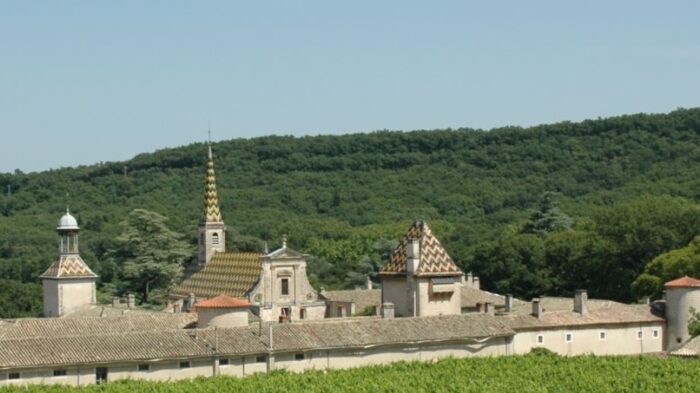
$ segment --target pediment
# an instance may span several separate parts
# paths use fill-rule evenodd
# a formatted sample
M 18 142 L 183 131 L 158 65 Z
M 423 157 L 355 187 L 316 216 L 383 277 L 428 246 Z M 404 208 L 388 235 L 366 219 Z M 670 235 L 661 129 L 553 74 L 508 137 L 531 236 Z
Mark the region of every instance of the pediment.
M 305 257 L 305 255 L 295 250 L 285 247 L 286 248 L 281 248 L 270 253 L 264 256 L 264 257 L 272 259 L 301 259 Z

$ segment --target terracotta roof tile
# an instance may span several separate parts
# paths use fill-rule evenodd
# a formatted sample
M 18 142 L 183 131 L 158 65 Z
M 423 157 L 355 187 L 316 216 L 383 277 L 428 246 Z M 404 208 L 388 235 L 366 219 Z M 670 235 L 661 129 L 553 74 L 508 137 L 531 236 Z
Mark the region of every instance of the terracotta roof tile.
M 690 287 L 700 287 L 700 280 L 695 279 L 687 276 L 664 283 L 664 286 L 668 288 L 669 287 L 673 288 Z
M 252 305 L 250 303 L 244 300 L 233 298 L 229 296 L 223 295 L 218 296 L 202 301 L 195 304 L 195 308 L 214 308 L 218 309 L 233 308 L 248 308 Z
M 97 276 L 82 259 L 78 254 L 68 254 L 66 255 L 60 255 L 58 260 L 53 263 L 41 276 L 41 278 L 93 278 Z

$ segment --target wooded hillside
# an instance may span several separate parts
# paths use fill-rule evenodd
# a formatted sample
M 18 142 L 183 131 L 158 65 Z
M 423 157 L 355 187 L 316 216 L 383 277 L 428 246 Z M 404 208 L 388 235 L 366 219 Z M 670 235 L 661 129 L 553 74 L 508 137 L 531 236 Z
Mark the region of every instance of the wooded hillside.
M 687 245 L 700 231 L 700 109 L 680 110 L 668 114 L 624 116 L 573 123 L 567 122 L 526 128 L 510 127 L 486 131 L 467 129 L 402 132 L 382 131 L 365 134 L 305 137 L 275 136 L 219 142 L 213 145 L 222 212 L 229 229 L 229 248 L 261 250 L 263 240 L 276 247 L 283 233 L 288 233 L 290 246 L 315 256 L 310 265 L 313 283 L 327 288 L 352 286 L 377 271 L 387 251 L 414 219 L 425 219 L 459 265 L 480 275 L 487 288 L 527 297 L 537 294 L 567 294 L 577 287 L 590 288 L 592 295 L 632 301 L 639 294 L 630 290 L 632 282 L 655 256 Z M 31 315 L 40 309 L 38 277 L 55 257 L 56 222 L 68 204 L 80 222 L 83 259 L 101 276 L 100 290 L 109 295 L 125 290 L 120 267 L 126 262 L 106 257 L 120 231 L 119 224 L 137 207 L 168 216 L 168 226 L 196 245 L 196 228 L 203 201 L 206 144 L 196 144 L 137 156 L 131 160 L 32 173 L 0 174 L 0 187 L 7 192 L 0 207 L 0 285 L 11 293 L 35 299 L 12 310 L 4 307 L 3 315 Z M 20 304 L 2 294 L 0 304 Z

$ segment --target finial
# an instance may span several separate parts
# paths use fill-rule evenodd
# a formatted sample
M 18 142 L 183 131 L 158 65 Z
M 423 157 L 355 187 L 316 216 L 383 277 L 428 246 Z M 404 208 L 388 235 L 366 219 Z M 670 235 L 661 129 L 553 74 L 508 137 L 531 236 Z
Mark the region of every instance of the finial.
M 66 214 L 70 214 L 69 208 L 70 207 L 66 206 Z
M 211 139 L 211 130 L 210 123 L 208 123 L 208 157 L 210 161 L 212 158 Z
M 287 248 L 287 234 L 283 234 L 282 237 L 282 248 Z

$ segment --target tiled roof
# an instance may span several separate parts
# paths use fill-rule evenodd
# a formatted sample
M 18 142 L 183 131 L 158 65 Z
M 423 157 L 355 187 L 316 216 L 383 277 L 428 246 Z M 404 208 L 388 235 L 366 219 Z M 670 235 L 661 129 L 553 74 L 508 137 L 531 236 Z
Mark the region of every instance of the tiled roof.
M 213 160 L 211 154 L 211 149 L 210 147 L 209 159 L 207 165 L 207 170 L 205 188 L 204 208 L 202 218 L 201 217 L 202 222 L 214 222 L 219 223 L 224 221 L 220 212 L 218 197 L 216 186 L 216 180 Z
M 573 311 L 573 298 L 566 298 L 544 297 L 539 301 L 544 311 L 539 319 L 531 315 L 532 307 L 531 302 L 518 301 L 514 303 L 513 313 L 498 316 L 514 329 L 530 329 L 546 327 L 559 327 L 608 324 L 653 323 L 663 323 L 664 319 L 652 314 L 650 305 L 629 305 L 613 301 L 589 299 L 587 303 L 587 313 L 582 315 Z
M 694 287 L 700 287 L 700 280 L 695 279 L 687 276 L 664 283 L 664 286 L 668 288 Z
M 0 320 L 0 340 L 26 338 L 59 337 L 77 335 L 84 335 L 156 331 L 161 331 L 181 329 L 190 326 L 196 321 L 197 317 L 194 313 L 153 313 L 147 314 L 130 315 L 111 317 L 42 318 L 24 318 Z
M 477 307 L 477 303 L 492 303 L 497 307 L 505 307 L 505 296 L 474 288 L 462 285 L 460 290 L 461 294 L 461 308 L 473 308 Z M 514 304 L 522 301 L 517 299 L 513 299 Z
M 420 247 L 420 261 L 416 273 L 419 275 L 456 275 L 463 274 L 443 247 L 437 238 L 433 234 L 426 222 L 422 221 L 415 221 L 408 230 L 406 234 L 392 254 L 390 261 L 384 266 L 380 274 L 384 275 L 405 274 L 407 261 L 406 248 L 411 239 L 418 239 Z
M 97 276 L 86 264 L 78 254 L 63 254 L 59 256 L 58 260 L 51 264 L 49 268 L 40 276 L 43 278 L 95 278 Z
M 686 342 L 679 348 L 670 352 L 671 355 L 687 357 L 700 357 L 700 336 L 692 338 Z
M 345 348 L 358 348 L 392 344 L 479 339 L 488 337 L 513 335 L 514 331 L 496 317 L 484 314 L 472 314 L 394 319 L 360 318 L 339 321 L 329 320 L 304 323 L 280 324 L 264 324 L 261 328 L 257 326 L 211 329 L 155 329 L 147 323 L 138 324 L 143 330 L 126 329 L 119 331 L 131 317 L 109 318 L 91 318 L 101 321 L 105 329 L 96 329 L 95 321 L 76 325 L 74 330 L 57 329 L 60 334 L 47 336 L 40 332 L 30 330 L 17 331 L 11 336 L 0 337 L 0 369 L 9 368 L 105 363 L 125 361 L 204 357 L 213 355 L 215 351 L 221 355 L 241 355 L 267 352 L 271 327 L 274 352 L 305 350 Z M 46 319 L 45 321 L 68 321 L 61 319 Z M 0 331 L 7 328 L 0 325 Z
M 244 297 L 254 286 L 260 278 L 261 268 L 260 258 L 263 254 L 253 253 L 227 252 L 223 253 L 215 253 L 206 265 L 192 274 L 170 292 L 177 297 L 185 297 L 192 293 L 198 298 L 209 298 L 224 294 L 236 298 Z
M 252 305 L 247 301 L 234 298 L 224 295 L 220 295 L 194 304 L 196 308 L 214 308 L 218 309 L 235 308 L 247 308 Z
M 381 289 L 355 289 L 353 290 L 347 290 L 325 291 L 321 294 L 322 297 L 330 301 L 343 302 L 350 302 L 355 304 L 355 309 L 357 313 L 362 312 L 365 308 L 373 306 L 379 307 L 381 300 Z

